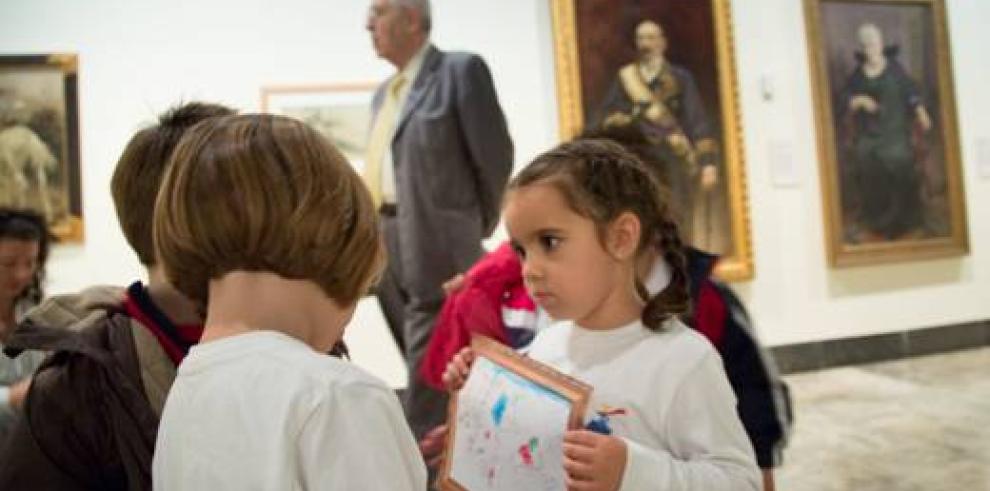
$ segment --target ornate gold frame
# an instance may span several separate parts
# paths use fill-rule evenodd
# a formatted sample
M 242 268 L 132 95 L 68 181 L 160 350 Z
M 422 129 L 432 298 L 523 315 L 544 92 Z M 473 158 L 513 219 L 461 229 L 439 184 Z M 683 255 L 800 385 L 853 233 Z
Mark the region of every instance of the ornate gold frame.
M 80 157 L 79 130 L 78 77 L 78 56 L 73 53 L 51 53 L 49 54 L 7 55 L 0 56 L 0 69 L 14 71 L 22 70 L 26 72 L 43 71 L 58 72 L 62 79 L 62 89 L 64 100 L 64 120 L 60 121 L 61 131 L 60 139 L 62 144 L 57 153 L 58 164 L 64 173 L 65 184 L 62 190 L 67 201 L 68 215 L 64 220 L 49 224 L 51 232 L 61 243 L 81 243 L 84 237 L 83 206 Z
M 717 275 L 728 281 L 752 280 L 754 272 L 742 137 L 729 0 L 708 0 L 712 2 L 716 36 L 718 85 L 722 109 L 720 116 L 723 138 L 731 229 L 731 238 L 734 250 L 734 255 L 724 257 L 718 262 Z M 558 99 L 560 136 L 565 141 L 580 133 L 585 114 L 582 105 L 580 73 L 574 0 L 551 0 L 555 44 L 556 80 Z
M 843 241 L 842 212 L 839 196 L 840 188 L 835 142 L 836 134 L 833 124 L 833 104 L 829 86 L 825 46 L 821 30 L 820 5 L 837 0 L 805 0 L 805 18 L 808 35 L 808 47 L 817 126 L 817 140 L 828 260 L 831 267 L 842 267 L 963 255 L 969 253 L 969 248 L 955 104 L 945 6 L 943 0 L 843 0 L 843 3 L 923 5 L 931 7 L 935 48 L 937 61 L 941 129 L 945 147 L 945 161 L 951 220 L 950 236 L 931 239 L 906 239 L 882 243 L 848 244 Z

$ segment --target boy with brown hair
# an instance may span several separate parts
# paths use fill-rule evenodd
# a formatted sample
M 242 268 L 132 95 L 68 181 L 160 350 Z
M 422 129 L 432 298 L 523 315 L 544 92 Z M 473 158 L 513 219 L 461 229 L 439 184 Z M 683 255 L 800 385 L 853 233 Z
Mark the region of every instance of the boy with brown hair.
M 129 288 L 93 287 L 76 294 L 53 297 L 31 311 L 6 343 L 9 356 L 26 349 L 52 351 L 33 378 L 22 417 L 0 455 L 0 489 L 150 489 L 152 454 L 161 411 L 177 367 L 191 345 L 197 343 L 203 326 L 196 305 L 172 287 L 164 278 L 153 247 L 150 225 L 158 191 L 176 144 L 188 128 L 205 119 L 234 113 L 232 109 L 220 105 L 191 102 L 165 112 L 156 123 L 132 136 L 115 167 L 111 188 L 122 231 L 147 272 L 149 283 L 135 282 Z
M 384 383 L 355 366 L 325 354 L 341 337 L 357 302 L 382 272 L 384 257 L 376 213 L 369 192 L 339 152 L 322 136 L 298 121 L 269 114 L 222 117 L 199 125 L 185 136 L 177 149 L 155 213 L 154 239 L 168 278 L 186 295 L 207 306 L 203 338 L 182 364 L 166 403 L 154 459 L 154 483 L 157 490 L 240 489 L 377 489 L 421 491 L 426 488 L 426 470 L 395 395 Z

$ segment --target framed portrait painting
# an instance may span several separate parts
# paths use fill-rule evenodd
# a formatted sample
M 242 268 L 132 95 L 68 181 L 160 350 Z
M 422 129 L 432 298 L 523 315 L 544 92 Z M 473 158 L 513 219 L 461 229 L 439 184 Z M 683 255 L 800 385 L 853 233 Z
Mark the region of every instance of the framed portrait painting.
M 376 84 L 371 82 L 342 84 L 269 86 L 262 89 L 261 111 L 269 113 L 279 114 L 296 118 L 314 127 L 330 140 L 343 154 L 359 173 L 363 170 L 368 132 L 370 127 L 370 106 Z
M 566 140 L 586 132 L 598 135 L 626 134 L 639 141 L 668 190 L 684 237 L 691 246 L 722 256 L 716 273 L 726 280 L 751 279 L 753 270 L 738 101 L 728 0 L 550 0 L 553 15 L 557 84 L 561 137 Z
M 83 218 L 80 171 L 77 84 L 77 57 L 72 54 L 43 54 L 39 55 L 0 55 L 0 206 L 31 209 L 45 218 L 52 232 L 60 241 L 77 242 L 83 239 Z
M 968 253 L 968 238 L 945 7 L 943 0 L 805 0 L 805 9 L 816 111 L 828 254 L 830 265 L 838 267 L 959 255 Z
M 487 490 L 495 491 L 540 490 L 550 491 L 564 489 L 563 438 L 566 430 L 581 427 L 592 388 L 487 337 L 476 335 L 471 339 L 475 357 L 466 384 L 450 398 L 447 441 L 439 477 L 439 489 L 444 491 Z

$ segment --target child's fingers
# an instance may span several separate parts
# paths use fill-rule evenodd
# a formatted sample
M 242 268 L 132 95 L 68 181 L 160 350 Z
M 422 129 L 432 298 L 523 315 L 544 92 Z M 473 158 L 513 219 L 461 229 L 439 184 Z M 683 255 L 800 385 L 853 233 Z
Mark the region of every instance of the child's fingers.
M 470 367 L 473 363 L 474 359 L 474 355 L 473 351 L 469 346 L 463 349 L 454 357 L 453 362 L 456 367 L 459 371 L 461 376 L 465 378 L 469 375 Z
M 454 368 L 452 363 L 448 363 L 447 367 L 444 372 L 442 376 L 442 381 L 445 387 L 449 389 L 453 389 L 456 382 L 457 376 L 457 370 Z
M 451 362 L 442 377 L 442 382 L 447 389 L 452 391 L 460 389 L 464 383 L 464 379 L 459 374 L 459 372 Z
M 465 280 L 465 276 L 462 274 L 457 274 L 442 284 L 442 288 L 446 295 L 450 295 L 459 291 L 463 287 Z
M 469 347 L 465 347 L 455 356 L 455 360 L 457 360 L 469 367 L 473 363 L 474 359 L 474 355 L 473 350 Z
M 573 446 L 590 447 L 595 447 L 604 436 L 588 430 L 580 429 L 578 430 L 569 430 L 565 432 L 564 439 L 565 445 L 569 444 Z
M 464 378 L 468 377 L 469 369 L 469 365 L 461 358 L 456 358 L 451 362 L 457 376 Z
M 576 462 L 585 463 L 591 463 L 595 454 L 594 448 L 589 446 L 570 444 L 565 442 L 563 446 L 563 453 L 566 459 L 572 460 Z
M 430 457 L 440 453 L 444 447 L 447 431 L 447 425 L 440 425 L 429 431 L 419 442 L 420 452 L 426 457 Z
M 457 390 L 461 388 L 465 382 L 470 372 L 470 367 L 474 360 L 474 355 L 473 350 L 469 347 L 465 347 L 455 355 L 448 364 L 442 379 L 445 386 L 450 390 Z
M 455 362 L 452 362 L 448 371 L 451 381 L 455 384 L 458 389 L 463 385 L 467 377 L 466 372 L 466 368 L 462 365 Z
M 593 491 L 595 484 L 592 480 L 573 476 L 569 474 L 565 474 L 565 486 L 567 491 Z
M 427 433 L 426 438 L 435 439 L 445 439 L 448 432 L 448 427 L 445 423 L 435 427 Z
M 594 474 L 593 472 L 593 468 L 589 463 L 576 460 L 565 455 L 563 462 L 564 469 L 567 475 L 578 480 L 588 480 L 592 478 Z
M 444 458 L 444 454 L 440 453 L 435 457 L 427 461 L 426 464 L 429 468 L 434 469 L 438 469 L 442 466 Z

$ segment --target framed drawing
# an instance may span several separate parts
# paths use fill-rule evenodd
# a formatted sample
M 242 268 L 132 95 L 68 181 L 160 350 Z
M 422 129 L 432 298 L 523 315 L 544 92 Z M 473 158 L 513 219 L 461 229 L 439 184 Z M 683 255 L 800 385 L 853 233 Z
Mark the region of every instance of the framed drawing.
M 83 219 L 80 170 L 77 84 L 77 57 L 72 54 L 46 54 L 42 55 L 0 55 L 0 206 L 33 209 L 45 217 L 52 231 L 61 241 L 78 242 L 83 239 Z
M 558 490 L 564 488 L 563 451 L 563 437 L 566 430 L 581 427 L 591 390 L 590 386 L 562 374 L 545 365 L 520 355 L 509 348 L 483 336 L 474 336 L 472 344 L 476 357 L 466 384 L 450 401 L 448 421 L 449 429 L 443 466 L 440 472 L 440 489 L 445 491 L 486 490 L 498 491 L 523 490 Z
M 968 238 L 945 8 L 943 0 L 805 0 L 805 6 L 816 113 L 829 264 L 836 267 L 967 254 Z
M 363 168 L 367 136 L 370 126 L 370 109 L 371 101 L 376 83 L 358 83 L 325 85 L 273 86 L 262 88 L 261 108 L 262 112 L 291 116 L 314 127 L 332 141 L 359 173 Z
M 723 256 L 717 271 L 726 280 L 746 280 L 753 275 L 743 156 L 728 0 L 703 0 L 688 2 L 681 0 L 552 0 L 558 98 L 561 138 L 570 139 L 586 129 L 634 126 L 647 137 L 671 194 L 675 209 L 680 211 L 682 233 L 691 245 Z

